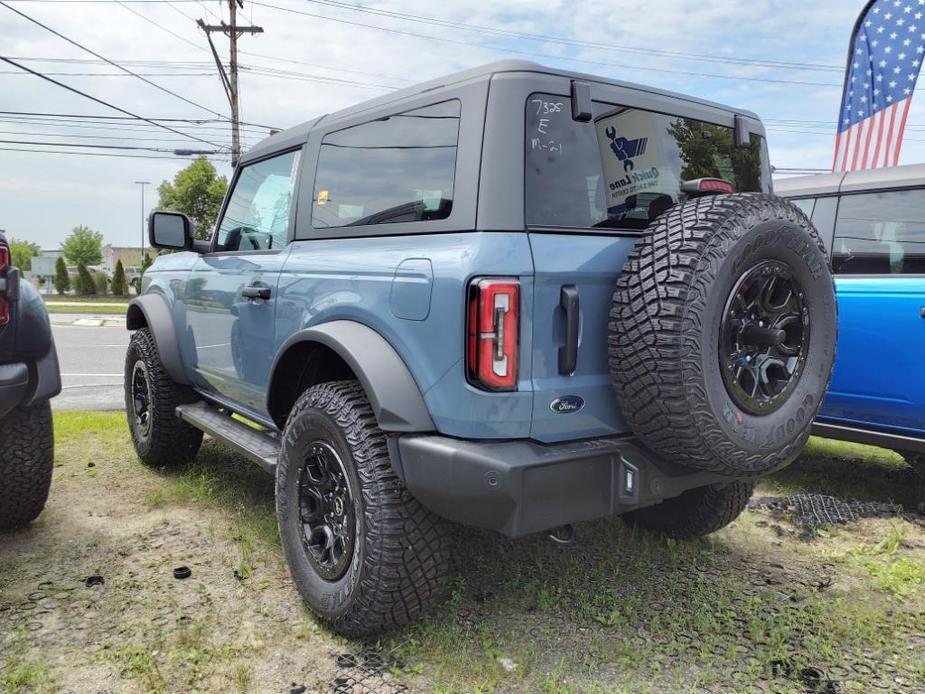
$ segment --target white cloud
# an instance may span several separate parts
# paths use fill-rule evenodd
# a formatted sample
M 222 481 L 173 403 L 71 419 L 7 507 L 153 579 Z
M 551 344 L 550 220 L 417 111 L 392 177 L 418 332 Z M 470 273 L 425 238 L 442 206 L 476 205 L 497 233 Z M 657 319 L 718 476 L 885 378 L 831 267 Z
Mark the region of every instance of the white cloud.
M 645 49 L 841 66 L 857 6 L 839 1 L 795 3 L 778 0 L 588 0 L 584 2 L 517 0 L 500 3 L 448 0 L 436 4 L 422 0 L 363 0 L 368 7 L 600 44 L 601 48 L 577 47 L 549 41 L 529 41 L 407 21 L 296 0 L 266 0 L 292 10 L 394 29 L 393 33 L 246 4 L 241 21 L 260 24 L 266 33 L 240 39 L 242 65 L 352 81 L 353 85 L 294 80 L 241 72 L 242 117 L 249 122 L 288 126 L 386 92 L 374 85 L 399 87 L 504 57 L 503 48 L 520 52 L 508 55 L 684 92 L 754 110 L 766 118 L 831 122 L 838 107 L 839 88 L 714 78 L 711 74 L 833 83 L 841 82 L 841 73 L 703 62 L 649 54 Z M 74 225 L 84 223 L 100 229 L 113 243 L 133 243 L 138 235 L 140 213 L 137 180 L 150 180 L 149 201 L 155 197 L 154 187 L 186 164 L 180 160 L 150 160 L 21 153 L 0 150 L 0 228 L 54 247 Z M 14 3 L 15 7 L 114 60 L 188 61 L 195 72 L 209 72 L 212 59 L 203 35 L 183 13 L 197 19 L 208 10 L 228 17 L 224 2 L 133 3 L 128 7 L 186 39 L 187 43 L 114 3 Z M 210 117 L 207 113 L 129 77 L 74 77 L 57 78 L 134 112 L 150 116 Z M 0 64 L 0 110 L 107 114 L 105 108 L 29 76 L 6 74 L 14 68 Z M 0 6 L 2 55 L 86 59 L 90 56 Z M 768 124 L 772 162 L 780 166 L 827 166 L 834 136 L 819 128 L 812 134 L 774 131 Z M 159 77 L 149 78 L 217 112 L 229 112 L 217 76 Z M 28 62 L 29 67 L 49 72 L 84 71 L 114 72 L 114 68 L 72 64 Z M 172 134 L 145 128 L 146 146 L 181 146 Z M 40 124 L 11 124 L 0 115 L 0 131 L 47 132 Z M 203 138 L 227 145 L 231 134 L 215 126 Z M 909 141 L 903 161 L 921 156 L 924 149 Z M 56 128 L 57 133 L 86 134 L 81 128 Z M 923 122 L 922 113 L 915 106 L 909 122 Z M 116 139 L 124 130 L 113 125 L 105 134 Z M 44 139 L 36 136 L 0 135 L 0 139 Z M 644 49 L 642 53 L 609 50 L 627 46 Z M 244 141 L 252 145 L 260 136 L 249 130 Z M 574 62 L 567 58 L 585 58 L 609 65 Z M 257 53 L 312 65 L 255 57 Z M 135 67 L 140 72 L 161 72 L 163 68 Z M 222 54 L 228 42 L 216 37 Z M 695 73 L 656 72 L 653 68 Z

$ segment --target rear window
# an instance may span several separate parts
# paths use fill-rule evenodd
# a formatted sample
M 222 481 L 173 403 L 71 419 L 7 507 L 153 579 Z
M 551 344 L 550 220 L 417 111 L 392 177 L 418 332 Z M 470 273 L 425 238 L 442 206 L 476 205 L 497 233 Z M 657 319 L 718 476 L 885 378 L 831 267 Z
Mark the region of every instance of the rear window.
M 312 212 L 312 226 L 316 228 L 426 221 L 446 219 L 452 211 L 457 146 L 461 105 L 457 99 L 381 118 L 374 121 L 328 134 L 323 138 L 318 161 Z
M 765 163 L 761 136 L 752 135 L 749 148 L 734 147 L 733 129 L 696 120 L 596 102 L 594 122 L 584 123 L 572 120 L 569 98 L 545 94 L 532 94 L 526 103 L 525 214 L 527 226 L 544 226 L 590 228 L 644 229 L 652 219 L 686 197 L 680 190 L 681 182 L 706 177 L 725 179 L 739 192 L 761 191 Z
M 912 189 L 847 195 L 842 197 L 838 207 L 832 256 L 832 270 L 839 274 L 925 274 L 925 189 Z

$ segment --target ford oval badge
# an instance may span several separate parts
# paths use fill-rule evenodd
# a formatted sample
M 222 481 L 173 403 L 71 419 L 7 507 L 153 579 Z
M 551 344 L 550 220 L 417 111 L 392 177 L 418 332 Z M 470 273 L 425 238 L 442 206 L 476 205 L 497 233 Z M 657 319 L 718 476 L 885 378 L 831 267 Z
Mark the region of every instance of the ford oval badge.
M 557 414 L 565 414 L 579 411 L 585 404 L 582 398 L 576 395 L 566 395 L 555 399 L 550 404 L 550 409 Z

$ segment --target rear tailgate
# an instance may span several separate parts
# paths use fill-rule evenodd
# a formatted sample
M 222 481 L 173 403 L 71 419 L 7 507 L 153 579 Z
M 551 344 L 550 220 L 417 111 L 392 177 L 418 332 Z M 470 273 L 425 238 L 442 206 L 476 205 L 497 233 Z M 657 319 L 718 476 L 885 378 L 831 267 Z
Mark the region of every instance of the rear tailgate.
M 615 283 L 629 252 L 652 219 L 686 198 L 680 182 L 703 178 L 725 179 L 739 192 L 769 190 L 764 139 L 752 133 L 750 146 L 735 148 L 732 113 L 717 111 L 720 124 L 595 101 L 593 118 L 587 122 L 574 121 L 568 98 L 551 94 L 532 94 L 526 103 L 525 216 L 535 266 L 532 378 L 534 397 L 531 437 L 547 442 L 628 433 L 611 387 L 607 349 L 609 314 Z M 687 101 L 664 103 L 684 114 Z M 704 117 L 703 106 L 696 115 Z
M 531 437 L 544 442 L 621 433 L 627 429 L 616 403 L 608 371 L 607 344 L 609 310 L 616 279 L 636 239 L 597 235 L 531 233 L 529 237 L 535 265 L 534 300 L 533 371 L 534 404 Z M 567 357 L 569 296 L 578 296 L 578 346 L 574 373 L 560 373 L 560 350 L 563 358 Z

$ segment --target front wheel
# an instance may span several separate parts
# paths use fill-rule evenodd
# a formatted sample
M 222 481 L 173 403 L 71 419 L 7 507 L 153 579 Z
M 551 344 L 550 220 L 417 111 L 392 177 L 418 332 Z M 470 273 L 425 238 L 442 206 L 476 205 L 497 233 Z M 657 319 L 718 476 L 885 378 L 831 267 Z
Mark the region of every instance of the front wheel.
M 307 390 L 295 404 L 285 425 L 276 476 L 276 501 L 280 536 L 292 576 L 304 602 L 336 632 L 348 638 L 360 637 L 405 624 L 429 606 L 441 592 L 449 560 L 445 523 L 421 506 L 398 479 L 392 467 L 384 433 L 380 430 L 363 389 L 355 380 L 319 384 Z
M 722 485 L 712 485 L 689 490 L 676 497 L 667 499 L 656 505 L 633 511 L 622 516 L 626 522 L 674 539 L 687 540 L 705 536 L 726 526 L 738 517 L 746 507 L 754 489 L 755 482 L 751 480 L 738 480 Z
M 172 380 L 161 362 L 154 337 L 149 328 L 142 328 L 132 334 L 126 354 L 124 382 L 125 407 L 132 441 L 137 454 L 144 464 L 154 467 L 173 467 L 195 458 L 203 438 L 202 432 L 179 419 L 176 415 L 176 406 L 197 401 L 198 397 L 193 390 Z

